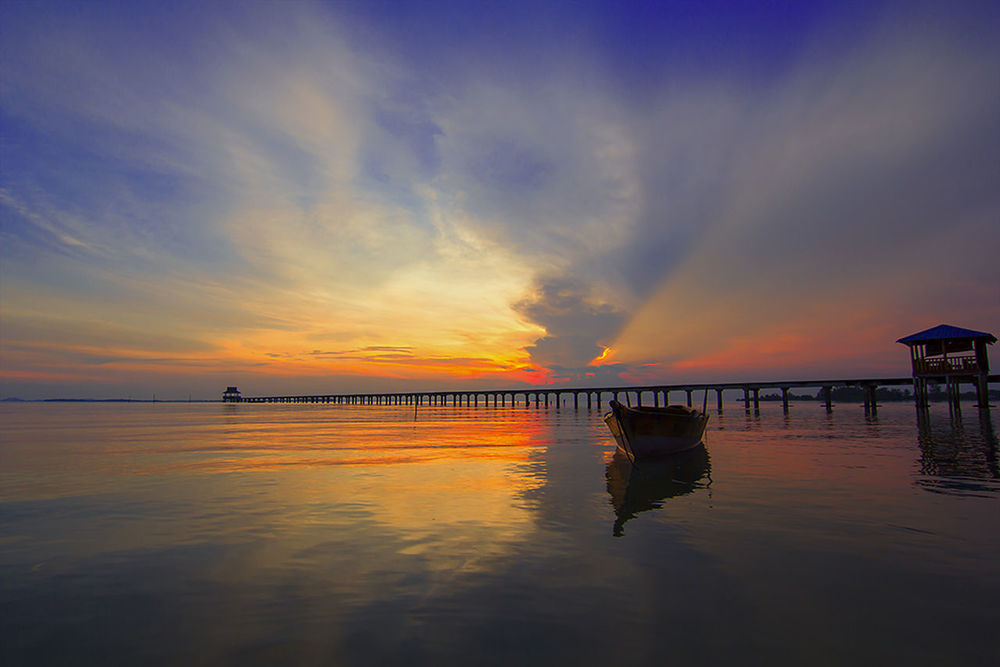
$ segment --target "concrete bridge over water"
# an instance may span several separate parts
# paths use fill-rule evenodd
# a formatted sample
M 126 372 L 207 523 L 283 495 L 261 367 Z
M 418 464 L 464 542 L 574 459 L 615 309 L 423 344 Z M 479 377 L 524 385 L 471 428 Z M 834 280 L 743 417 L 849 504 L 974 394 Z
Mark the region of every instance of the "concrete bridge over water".
M 246 403 L 314 403 L 347 405 L 480 406 L 506 407 L 511 406 L 561 407 L 569 397 L 575 409 L 601 407 L 611 398 L 633 405 L 665 406 L 672 403 L 672 395 L 682 394 L 687 405 L 691 406 L 699 398 L 708 403 L 709 392 L 714 392 L 717 412 L 723 413 L 723 392 L 741 391 L 745 410 L 759 412 L 760 392 L 767 389 L 780 389 L 784 412 L 789 411 L 790 391 L 795 388 L 820 388 L 827 412 L 832 412 L 832 390 L 838 387 L 862 388 L 866 413 L 877 413 L 876 391 L 878 387 L 913 386 L 913 377 L 896 378 L 816 380 L 682 384 L 649 386 L 556 388 L 551 386 L 501 390 L 462 390 L 419 392 L 328 394 L 258 396 L 240 396 L 237 391 L 229 400 Z M 989 376 L 989 382 L 1000 382 L 1000 375 Z

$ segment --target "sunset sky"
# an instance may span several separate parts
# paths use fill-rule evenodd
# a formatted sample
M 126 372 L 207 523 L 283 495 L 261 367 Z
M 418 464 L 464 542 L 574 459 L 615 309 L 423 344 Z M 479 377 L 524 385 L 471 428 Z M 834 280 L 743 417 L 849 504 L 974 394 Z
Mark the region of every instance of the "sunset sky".
M 910 357 L 896 338 L 942 323 L 1000 334 L 1000 5 L 995 2 L 725 2 L 361 2 L 53 3 L 7 0 L 0 9 L 0 397 L 215 398 L 232 383 L 248 394 L 499 388 L 548 383 L 570 386 L 907 375 Z

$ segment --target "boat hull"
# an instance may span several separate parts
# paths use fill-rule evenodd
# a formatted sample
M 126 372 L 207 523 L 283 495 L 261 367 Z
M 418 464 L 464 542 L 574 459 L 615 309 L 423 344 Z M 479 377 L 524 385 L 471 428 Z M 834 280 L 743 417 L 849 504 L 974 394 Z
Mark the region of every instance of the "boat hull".
M 620 449 L 633 461 L 667 456 L 692 449 L 702 443 L 708 420 L 708 414 L 682 406 L 671 406 L 664 408 L 630 408 L 611 400 L 611 411 L 605 416 L 605 420 Z

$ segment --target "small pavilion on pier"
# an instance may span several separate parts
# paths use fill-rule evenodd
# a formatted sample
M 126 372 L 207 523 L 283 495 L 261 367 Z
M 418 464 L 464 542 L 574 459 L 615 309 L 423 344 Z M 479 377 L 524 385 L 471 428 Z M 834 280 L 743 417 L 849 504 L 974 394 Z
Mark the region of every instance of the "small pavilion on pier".
M 928 404 L 928 384 L 946 384 L 949 404 L 955 410 L 959 409 L 960 383 L 972 383 L 976 388 L 978 403 L 981 408 L 988 405 L 989 364 L 987 346 L 997 342 L 997 337 L 988 333 L 943 324 L 899 339 L 898 343 L 906 345 L 910 348 L 915 396 L 918 406 L 926 408 Z
M 225 391 L 222 395 L 222 402 L 241 402 L 242 400 L 240 392 L 236 386 L 228 386 Z

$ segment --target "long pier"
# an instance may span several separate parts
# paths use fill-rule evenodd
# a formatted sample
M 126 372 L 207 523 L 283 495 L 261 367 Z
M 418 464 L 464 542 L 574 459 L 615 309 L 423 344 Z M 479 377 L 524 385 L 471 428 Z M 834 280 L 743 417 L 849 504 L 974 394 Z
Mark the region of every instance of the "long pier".
M 565 388 L 541 387 L 501 390 L 481 390 L 381 393 L 323 394 L 240 397 L 237 401 L 248 403 L 315 403 L 357 405 L 469 406 L 478 408 L 481 398 L 483 406 L 506 407 L 519 405 L 522 397 L 524 406 L 548 407 L 551 401 L 561 407 L 564 397 L 572 397 L 573 408 L 601 406 L 604 395 L 617 400 L 623 398 L 626 403 L 641 405 L 661 406 L 670 404 L 671 394 L 677 392 L 685 393 L 687 405 L 691 406 L 695 393 L 706 392 L 715 392 L 717 412 L 723 413 L 723 391 L 742 391 L 745 410 L 759 412 L 760 390 L 780 389 L 784 411 L 788 413 L 791 388 L 820 387 L 823 395 L 826 411 L 832 412 L 832 390 L 838 387 L 858 387 L 863 389 L 865 412 L 873 415 L 877 413 L 876 391 L 878 387 L 913 386 L 913 377 L 898 378 L 852 379 L 685 384 L 615 387 L 587 387 Z M 988 382 L 1000 382 L 1000 375 L 991 375 Z

